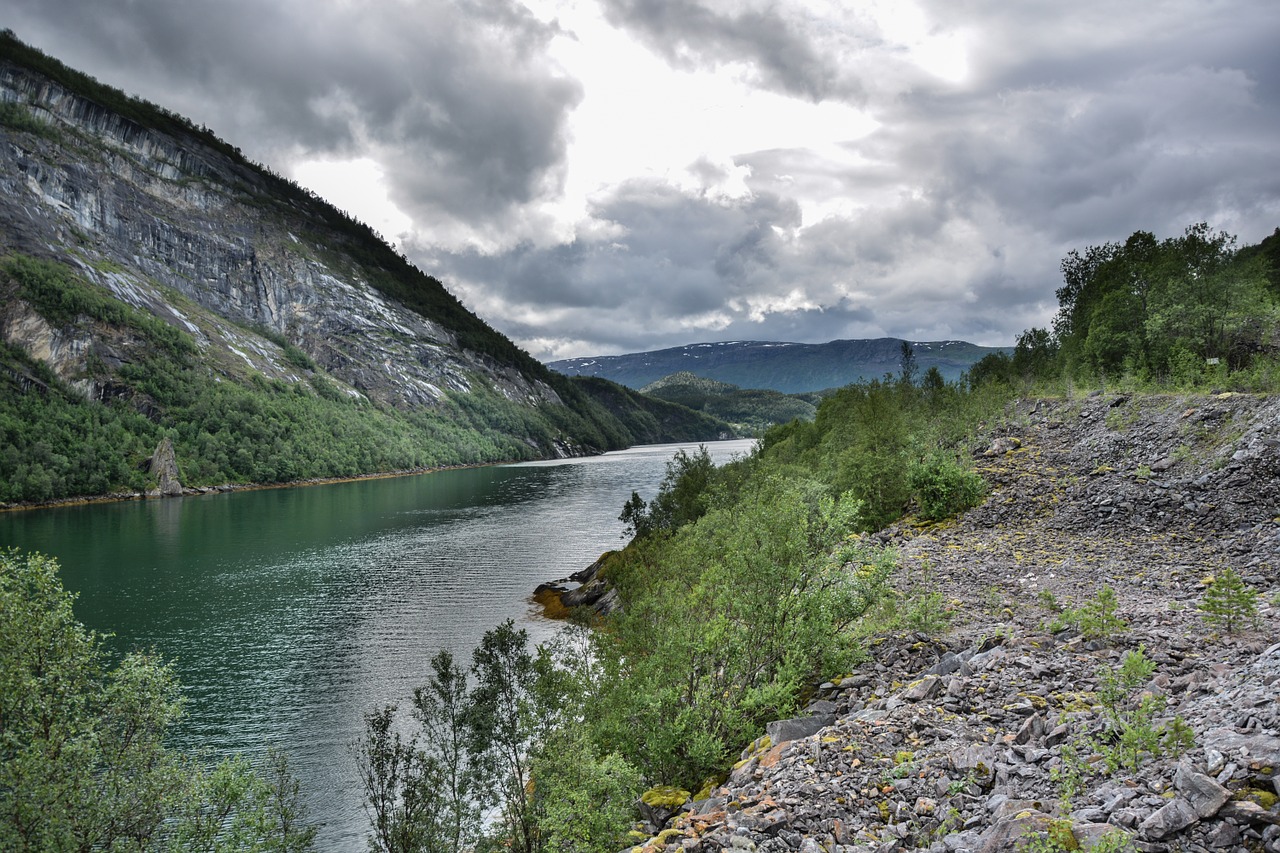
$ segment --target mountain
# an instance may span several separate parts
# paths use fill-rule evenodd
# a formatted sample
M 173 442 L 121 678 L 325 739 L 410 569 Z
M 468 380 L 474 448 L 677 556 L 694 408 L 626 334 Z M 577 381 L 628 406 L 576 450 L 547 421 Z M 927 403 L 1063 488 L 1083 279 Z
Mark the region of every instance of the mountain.
M 166 438 L 173 446 L 183 483 L 276 482 L 458 464 L 599 452 L 644 440 L 702 440 L 726 430 L 708 418 L 687 418 L 671 433 L 656 419 L 638 434 L 576 383 L 549 370 L 468 311 L 439 281 L 420 272 L 369 228 L 298 185 L 253 162 L 205 128 L 69 68 L 5 32 L 0 33 L 0 445 L 0 503 L 156 487 L 148 461 Z
M 601 377 L 638 389 L 676 372 L 685 371 L 745 388 L 770 389 L 790 394 L 824 390 L 900 372 L 901 340 L 894 337 L 868 340 L 839 340 L 822 344 L 746 341 L 694 344 L 651 352 L 561 360 L 547 363 L 551 369 L 567 375 L 588 375 Z M 946 380 L 955 381 L 977 361 L 1000 348 L 978 346 L 962 341 L 911 342 L 920 373 L 936 366 Z

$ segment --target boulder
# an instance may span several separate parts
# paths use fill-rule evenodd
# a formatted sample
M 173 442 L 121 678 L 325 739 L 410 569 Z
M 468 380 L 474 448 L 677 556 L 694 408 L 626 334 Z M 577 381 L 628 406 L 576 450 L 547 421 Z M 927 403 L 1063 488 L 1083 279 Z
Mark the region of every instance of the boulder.
M 771 722 L 766 725 L 766 733 L 775 746 L 783 743 L 808 737 L 835 722 L 835 715 L 820 714 L 812 716 L 795 718 Z

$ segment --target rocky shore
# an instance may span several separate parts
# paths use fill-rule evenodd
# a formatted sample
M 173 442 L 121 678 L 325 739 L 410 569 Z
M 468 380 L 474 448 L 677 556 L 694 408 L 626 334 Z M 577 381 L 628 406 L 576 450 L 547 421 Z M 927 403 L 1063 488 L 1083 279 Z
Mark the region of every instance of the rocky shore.
M 937 611 L 929 629 L 870 637 L 866 663 L 818 688 L 805 716 L 771 724 L 765 737 L 748 746 L 725 782 L 697 799 L 656 798 L 637 848 L 656 853 L 743 851 L 992 853 L 1005 850 L 1280 851 L 1280 399 L 1226 394 L 1197 398 L 1097 395 L 1076 401 L 1025 401 L 975 449 L 975 465 L 992 489 L 983 505 L 942 526 L 902 523 L 867 538 L 896 548 L 903 564 L 896 583 L 903 602 L 928 591 Z M 1227 631 L 1202 611 L 1207 590 L 1230 569 L 1255 593 L 1255 614 Z

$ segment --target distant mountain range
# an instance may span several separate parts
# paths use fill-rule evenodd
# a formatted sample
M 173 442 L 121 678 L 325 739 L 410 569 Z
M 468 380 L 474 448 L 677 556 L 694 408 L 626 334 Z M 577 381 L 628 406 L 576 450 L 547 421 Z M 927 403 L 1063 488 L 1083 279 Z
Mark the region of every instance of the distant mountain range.
M 881 338 L 861 340 L 838 340 L 820 344 L 749 341 L 702 343 L 642 353 L 567 359 L 549 362 L 547 367 L 564 374 L 603 377 L 638 390 L 669 375 L 683 371 L 750 389 L 770 389 L 791 394 L 823 390 L 900 372 L 902 338 Z M 935 366 L 948 381 L 954 381 L 984 356 L 1007 348 L 978 346 L 964 341 L 911 342 L 920 374 Z

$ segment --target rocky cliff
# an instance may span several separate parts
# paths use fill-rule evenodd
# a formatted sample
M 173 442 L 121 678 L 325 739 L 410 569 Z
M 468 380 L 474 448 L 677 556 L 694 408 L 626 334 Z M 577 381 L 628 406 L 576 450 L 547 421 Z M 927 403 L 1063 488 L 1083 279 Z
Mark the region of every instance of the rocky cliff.
M 88 78 L 5 34 L 0 34 L 0 263 L 0 343 L 6 394 L 70 387 L 85 403 L 121 402 L 144 415 L 161 432 L 187 429 L 175 442 L 179 461 L 187 474 L 229 470 L 235 478 L 289 479 L 297 464 L 234 465 L 234 445 L 216 451 L 230 463 L 189 464 L 206 434 L 219 439 L 230 418 L 224 412 L 192 427 L 195 406 L 156 390 L 166 372 L 183 371 L 182 383 L 234 384 L 260 392 L 257 402 L 223 403 L 222 409 L 263 408 L 262 399 L 304 395 L 375 411 L 407 445 L 454 447 L 421 455 L 408 452 L 384 460 L 305 467 L 308 475 L 350 474 L 355 466 L 415 465 L 572 454 L 622 447 L 634 439 L 625 425 L 563 377 L 549 371 L 469 312 L 436 280 L 415 269 L 370 229 L 269 169 L 250 163 L 206 129 Z M 0 471 L 37 484 L 17 496 L 46 496 L 43 478 L 56 459 L 37 471 Z M 703 418 L 687 434 L 661 435 L 658 440 L 713 438 L 722 426 Z M 161 344 L 173 350 L 175 366 L 157 366 L 152 357 Z M 263 429 L 223 443 L 264 441 Z M 153 449 L 161 434 L 147 434 L 141 444 Z M 48 457 L 76 455 L 56 446 Z M 313 406 L 302 420 L 325 417 Z
M 1280 399 L 1227 394 L 1200 398 L 1101 395 L 1081 400 L 1025 402 L 982 443 L 974 462 L 993 489 L 983 505 L 942 525 L 898 524 L 870 537 L 897 549 L 904 569 L 893 597 L 914 615 L 901 629 L 869 638 L 867 662 L 854 671 L 820 686 L 805 716 L 770 724 L 767 735 L 747 748 L 726 781 L 678 811 L 651 809 L 647 851 L 694 853 L 722 850 L 819 853 L 1010 851 L 1280 851 L 1280 458 Z M 1252 589 L 1256 614 L 1232 626 L 1209 618 L 1208 591 L 1229 571 Z
M 398 405 L 431 405 L 448 390 L 466 391 L 480 381 L 530 405 L 560 401 L 544 378 L 459 345 L 458 331 L 383 294 L 372 279 L 407 273 L 387 257 L 387 267 L 369 269 L 357 259 L 370 240 L 352 224 L 347 235 L 333 229 L 334 214 L 322 202 L 196 136 L 174 136 L 139 124 L 29 69 L 6 62 L 0 66 L 0 98 L 13 110 L 23 110 L 40 132 L 5 132 L 0 153 L 0 248 L 40 256 L 55 256 L 73 263 L 85 277 L 122 300 L 189 331 L 202 349 L 270 377 L 299 382 L 299 371 L 266 332 L 281 336 L 354 393 Z M 85 345 L 25 316 L 9 318 L 5 337 L 42 354 L 61 376 L 75 380 Z M 424 277 L 416 285 L 447 299 L 440 284 Z

